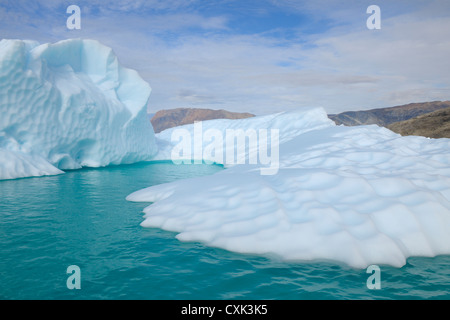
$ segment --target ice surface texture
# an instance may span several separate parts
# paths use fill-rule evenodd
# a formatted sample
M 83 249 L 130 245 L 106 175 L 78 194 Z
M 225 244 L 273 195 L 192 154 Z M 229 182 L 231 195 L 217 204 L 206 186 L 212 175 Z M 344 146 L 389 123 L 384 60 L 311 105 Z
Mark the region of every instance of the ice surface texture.
M 31 41 L 13 40 L 1 40 L 0 48 L 0 179 L 5 179 L 63 173 L 60 169 L 77 169 L 85 166 L 96 167 L 112 164 L 131 163 L 150 159 L 157 152 L 153 130 L 146 116 L 148 100 L 152 89 L 135 71 L 122 67 L 111 49 L 93 40 L 76 40 L 63 40 L 54 44 L 39 44 Z
M 276 256 L 286 261 L 303 261 L 334 260 L 360 269 L 372 264 L 387 264 L 401 268 L 410 256 L 433 256 L 450 253 L 450 139 L 433 140 L 420 137 L 402 137 L 386 129 L 375 126 L 348 127 L 334 126 L 320 109 L 240 120 L 240 124 L 255 127 L 269 126 L 280 129 L 280 168 L 277 175 L 262 176 L 255 165 L 237 165 L 213 175 L 155 186 L 132 193 L 127 199 L 131 201 L 155 202 L 144 210 L 145 214 L 142 226 L 160 228 L 178 233 L 177 238 L 183 241 L 198 241 L 208 245 L 242 253 Z M 211 120 L 203 124 L 209 127 L 224 128 L 230 121 Z M 171 135 L 167 130 L 156 136 L 166 139 Z

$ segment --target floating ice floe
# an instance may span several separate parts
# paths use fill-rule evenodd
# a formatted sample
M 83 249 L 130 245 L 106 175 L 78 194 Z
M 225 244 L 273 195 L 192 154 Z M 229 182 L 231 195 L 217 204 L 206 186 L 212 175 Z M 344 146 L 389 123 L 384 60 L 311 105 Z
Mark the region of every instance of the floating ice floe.
M 432 140 L 420 137 L 403 137 L 379 126 L 342 127 L 333 124 L 322 109 L 307 110 L 233 121 L 229 120 L 204 121 L 203 126 L 224 130 L 230 126 L 262 128 L 276 128 L 280 130 L 280 168 L 276 175 L 261 175 L 257 165 L 236 165 L 213 175 L 154 186 L 133 193 L 126 198 L 131 201 L 155 202 L 145 209 L 143 227 L 155 227 L 178 233 L 176 237 L 183 241 L 198 241 L 207 245 L 241 253 L 275 256 L 287 261 L 305 261 L 334 260 L 360 269 L 372 264 L 384 264 L 401 267 L 410 256 L 432 257 L 441 254 L 450 254 L 450 139 Z M 169 158 L 168 151 L 174 145 L 170 138 L 173 128 L 156 135 L 162 150 L 159 158 Z M 192 131 L 193 125 L 183 126 Z

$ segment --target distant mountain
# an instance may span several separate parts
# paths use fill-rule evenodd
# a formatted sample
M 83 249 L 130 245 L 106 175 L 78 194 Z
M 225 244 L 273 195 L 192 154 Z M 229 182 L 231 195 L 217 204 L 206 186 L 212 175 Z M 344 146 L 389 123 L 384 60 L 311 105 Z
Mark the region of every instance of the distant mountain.
M 254 115 L 249 113 L 237 113 L 224 110 L 201 109 L 197 108 L 176 108 L 178 109 L 162 110 L 159 111 L 150 119 L 156 134 L 166 129 L 182 125 L 194 123 L 196 121 L 200 121 L 218 119 L 240 119 L 254 117 Z
M 387 126 L 387 128 L 404 136 L 407 135 L 423 136 L 431 138 L 450 138 L 450 107 L 422 115 L 415 118 L 404 121 L 394 123 Z
M 408 120 L 419 116 L 425 114 L 450 107 L 450 101 L 433 101 L 435 102 L 415 103 L 393 107 L 359 111 L 350 111 L 337 114 L 333 114 L 329 115 L 329 118 L 339 125 L 343 124 L 347 126 L 351 126 L 375 124 L 385 127 L 393 123 Z

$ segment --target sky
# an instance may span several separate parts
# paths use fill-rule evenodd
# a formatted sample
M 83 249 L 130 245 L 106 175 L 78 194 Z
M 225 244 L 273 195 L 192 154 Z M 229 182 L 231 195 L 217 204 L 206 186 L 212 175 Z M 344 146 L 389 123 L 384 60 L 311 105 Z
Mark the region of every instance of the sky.
M 152 88 L 148 112 L 181 107 L 221 109 L 239 112 L 249 112 L 259 115 L 310 107 L 322 107 L 329 113 L 387 107 L 410 103 L 450 99 L 450 0 L 181 0 L 114 0 L 110 1 L 12 0 L 0 0 L 0 39 L 16 38 L 36 40 L 43 43 L 72 38 L 84 38 L 95 39 L 112 48 L 124 66 L 137 70 Z M 65 24 L 70 15 L 66 11 L 71 4 L 81 8 L 81 30 L 69 30 Z M 381 29 L 369 30 L 366 23 L 371 16 L 366 9 L 371 5 L 378 5 L 381 11 Z

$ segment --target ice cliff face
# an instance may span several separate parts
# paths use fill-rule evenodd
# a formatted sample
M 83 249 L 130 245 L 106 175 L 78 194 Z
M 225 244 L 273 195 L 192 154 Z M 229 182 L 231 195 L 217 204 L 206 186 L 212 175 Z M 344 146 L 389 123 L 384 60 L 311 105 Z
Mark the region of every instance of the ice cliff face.
M 6 179 L 62 173 L 59 169 L 76 169 L 84 166 L 95 167 L 113 164 L 131 163 L 150 159 L 156 152 L 153 130 L 146 117 L 146 111 L 151 88 L 135 71 L 122 67 L 111 49 L 94 40 L 67 40 L 52 44 L 39 44 L 31 41 L 11 40 L 1 40 L 0 48 L 0 179 Z

